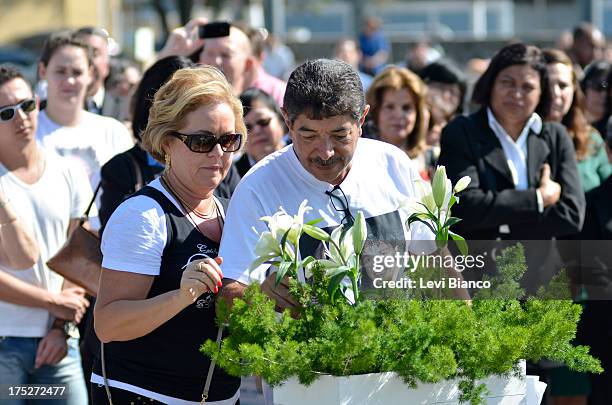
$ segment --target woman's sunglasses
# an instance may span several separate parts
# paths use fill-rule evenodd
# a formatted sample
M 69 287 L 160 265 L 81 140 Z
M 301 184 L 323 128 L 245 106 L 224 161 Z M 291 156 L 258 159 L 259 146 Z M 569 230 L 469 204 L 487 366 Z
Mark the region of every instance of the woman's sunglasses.
M 32 98 L 33 99 L 27 99 L 16 105 L 7 107 L 0 109 L 0 121 L 8 121 L 13 119 L 16 114 L 17 110 L 20 109 L 25 113 L 29 113 L 33 111 L 36 107 L 36 99 Z
M 250 132 L 255 126 L 258 126 L 262 128 L 269 126 L 271 122 L 272 118 L 273 117 L 269 117 L 267 118 L 263 118 L 257 121 L 253 124 L 245 123 L 246 130 Z
M 183 134 L 175 131 L 172 135 L 178 138 L 188 147 L 190 151 L 197 153 L 209 153 L 218 143 L 223 151 L 224 152 L 234 152 L 240 150 L 242 139 L 242 135 L 237 133 L 225 134 L 218 137 L 211 134 Z

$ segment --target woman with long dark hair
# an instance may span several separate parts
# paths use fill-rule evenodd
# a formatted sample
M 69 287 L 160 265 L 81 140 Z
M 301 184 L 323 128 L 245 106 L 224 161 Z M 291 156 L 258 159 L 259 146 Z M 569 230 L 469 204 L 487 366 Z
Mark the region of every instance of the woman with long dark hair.
M 562 51 L 554 49 L 548 49 L 543 51 L 546 62 L 549 76 L 549 83 L 552 97 L 551 108 L 546 119 L 552 122 L 560 122 L 565 126 L 573 142 L 576 154 L 581 181 L 585 193 L 600 185 L 612 172 L 612 168 L 609 163 L 603 140 L 599 132 L 588 123 L 584 108 L 584 96 L 578 84 L 577 76 L 572 63 L 568 56 Z

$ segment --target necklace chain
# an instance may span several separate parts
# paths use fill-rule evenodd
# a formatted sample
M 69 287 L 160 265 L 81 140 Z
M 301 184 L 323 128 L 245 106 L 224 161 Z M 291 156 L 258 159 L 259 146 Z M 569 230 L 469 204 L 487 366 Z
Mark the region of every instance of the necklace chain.
M 170 184 L 165 173 L 161 177 L 162 182 L 167 188 L 169 192 L 177 198 L 179 203 L 185 211 L 187 217 L 197 231 L 201 234 L 206 237 L 198 225 L 191 216 L 191 211 L 198 217 L 204 219 L 211 219 L 214 211 L 218 212 L 217 213 L 216 218 L 220 230 L 224 229 L 223 228 L 221 216 L 213 197 L 213 201 L 210 213 L 206 217 L 199 215 L 200 213 L 194 209 L 188 206 L 184 200 L 179 196 Z
M 166 184 L 172 193 L 179 201 L 188 214 L 192 213 L 199 218 L 206 220 L 211 219 L 216 209 L 216 205 L 213 198 L 211 205 L 210 203 L 210 208 L 207 213 L 203 213 L 199 211 L 195 208 L 189 205 L 176 191 L 171 185 L 168 179 L 168 175 L 163 176 Z

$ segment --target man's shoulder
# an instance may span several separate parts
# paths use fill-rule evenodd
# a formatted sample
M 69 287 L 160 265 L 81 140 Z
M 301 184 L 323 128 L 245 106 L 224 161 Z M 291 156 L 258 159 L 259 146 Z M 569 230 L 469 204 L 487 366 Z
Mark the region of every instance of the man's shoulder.
M 411 161 L 407 154 L 397 147 L 388 143 L 379 140 L 361 137 L 358 142 L 358 155 L 359 159 L 365 159 L 373 162 L 377 160 L 388 160 Z

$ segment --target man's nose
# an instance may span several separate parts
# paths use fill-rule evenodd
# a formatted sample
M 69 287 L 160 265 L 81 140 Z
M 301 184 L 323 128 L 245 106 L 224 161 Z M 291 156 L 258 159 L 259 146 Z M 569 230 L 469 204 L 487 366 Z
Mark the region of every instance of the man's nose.
M 16 109 L 15 116 L 14 120 L 17 122 L 22 122 L 28 119 L 28 114 L 25 112 L 24 112 L 22 108 L 18 108 L 20 109 Z
M 333 144 L 331 140 L 332 139 L 324 139 L 319 143 L 318 148 L 318 155 L 321 159 L 326 160 L 327 160 L 334 156 L 334 151 Z

